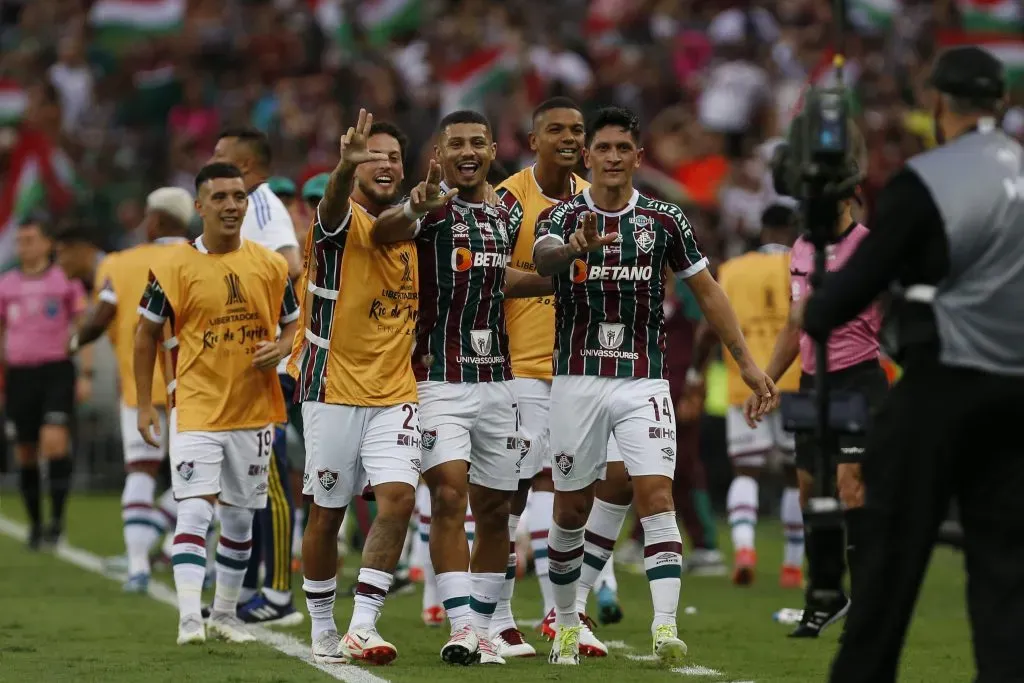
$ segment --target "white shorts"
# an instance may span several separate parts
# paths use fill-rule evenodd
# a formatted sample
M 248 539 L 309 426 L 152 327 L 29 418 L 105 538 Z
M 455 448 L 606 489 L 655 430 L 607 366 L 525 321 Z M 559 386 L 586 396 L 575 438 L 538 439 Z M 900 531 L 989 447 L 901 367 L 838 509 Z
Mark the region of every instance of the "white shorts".
M 494 490 L 513 491 L 518 489 L 523 454 L 520 446 L 519 429 L 520 419 L 516 399 L 510 382 L 455 383 L 428 381 L 418 383 L 420 407 L 421 447 L 424 473 L 435 466 L 454 460 L 469 462 L 469 482 Z
M 745 421 L 742 408 L 738 406 L 729 406 L 726 417 L 726 426 L 728 446 L 728 455 L 734 466 L 745 467 L 765 467 L 769 453 L 777 449 L 781 454 L 786 464 L 793 464 L 795 446 L 793 433 L 783 430 L 781 413 L 777 410 L 765 416 L 755 429 L 751 429 Z
M 170 460 L 174 495 L 177 500 L 213 495 L 226 504 L 242 508 L 261 509 L 266 507 L 269 470 L 274 438 L 274 424 L 257 429 L 222 431 L 200 431 L 176 432 L 177 411 L 172 409 L 170 419 Z
M 543 471 L 551 469 L 549 433 L 549 415 L 551 384 L 545 380 L 530 378 L 518 378 L 511 381 L 511 385 L 516 397 L 521 419 L 520 432 L 522 450 L 525 454 L 520 467 L 520 479 L 531 479 Z
M 141 462 L 161 462 L 167 454 L 168 436 L 168 426 L 166 412 L 162 406 L 157 408 L 160 430 L 161 448 L 153 447 L 144 440 L 138 429 L 138 409 L 121 404 L 120 413 L 123 453 L 125 464 L 129 465 Z
M 306 401 L 302 405 L 305 451 L 303 494 L 312 496 L 316 506 L 335 509 L 346 507 L 356 495 L 360 494 L 368 479 L 370 485 L 397 482 L 416 488 L 420 475 L 420 439 L 417 403 L 410 403 L 381 407 L 353 406 Z
M 674 474 L 676 453 L 674 405 L 670 397 L 668 380 L 657 379 L 614 378 L 575 376 L 555 376 L 552 385 L 550 416 L 551 433 L 550 437 L 554 466 L 552 473 L 556 490 L 572 491 L 584 488 L 603 477 L 610 450 L 609 437 L 613 435 L 622 459 L 630 476 L 662 475 L 671 479 Z

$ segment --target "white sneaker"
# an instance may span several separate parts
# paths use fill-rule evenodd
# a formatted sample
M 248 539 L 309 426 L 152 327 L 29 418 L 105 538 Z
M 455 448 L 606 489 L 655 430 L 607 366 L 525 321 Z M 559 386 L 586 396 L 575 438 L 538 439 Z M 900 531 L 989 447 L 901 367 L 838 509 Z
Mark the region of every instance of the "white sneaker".
M 696 576 L 723 576 L 727 574 L 728 570 L 724 562 L 724 559 L 720 551 L 716 550 L 702 549 L 693 549 L 686 558 L 686 564 L 685 571 L 689 574 Z
M 506 663 L 504 659 L 500 656 L 496 647 L 488 638 L 479 638 L 478 642 L 479 664 L 497 664 L 502 665 Z
M 208 626 L 212 633 L 232 643 L 240 643 L 255 642 L 256 638 L 247 630 L 244 623 L 233 613 L 219 612 L 212 612 L 208 622 Z
M 663 625 L 655 628 L 653 635 L 653 653 L 664 663 L 678 663 L 684 659 L 688 651 L 687 645 L 678 636 L 676 625 Z
M 450 635 L 450 639 L 442 649 L 440 654 L 441 658 L 445 663 L 467 665 L 474 663 L 478 659 L 479 639 L 471 626 L 466 626 Z
M 586 657 L 606 657 L 608 654 L 608 649 L 606 645 L 597 638 L 591 627 L 592 622 L 589 617 L 581 614 L 581 629 L 578 641 L 580 654 Z
M 202 643 L 206 641 L 206 633 L 204 623 L 198 614 L 193 616 L 187 616 L 180 620 L 177 639 L 177 645 L 183 645 L 195 643 Z
M 345 652 L 341 647 L 341 637 L 337 631 L 331 630 L 322 633 L 317 636 L 312 643 L 312 658 L 314 662 L 325 664 L 342 664 L 349 663 Z
M 394 645 L 384 640 L 375 629 L 356 629 L 346 633 L 341 640 L 340 648 L 350 659 L 381 665 L 389 664 L 397 658 L 398 654 Z
M 534 647 L 526 641 L 521 631 L 515 628 L 508 628 L 496 635 L 491 641 L 495 647 L 499 656 L 506 658 L 531 657 L 536 656 L 536 651 Z
M 580 665 L 580 634 L 583 626 L 558 626 L 549 657 L 549 663 L 560 665 Z

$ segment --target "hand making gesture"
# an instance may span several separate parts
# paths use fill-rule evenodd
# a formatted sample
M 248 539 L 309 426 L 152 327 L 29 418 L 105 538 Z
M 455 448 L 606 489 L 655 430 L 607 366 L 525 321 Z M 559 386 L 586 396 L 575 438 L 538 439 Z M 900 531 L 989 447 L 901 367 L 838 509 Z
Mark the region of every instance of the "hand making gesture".
M 350 127 L 340 140 L 340 157 L 342 163 L 351 166 L 357 166 L 364 163 L 375 161 L 388 161 L 388 154 L 381 152 L 372 152 L 367 150 L 367 142 L 373 121 L 373 115 L 360 108 L 357 122 L 355 127 Z
M 412 189 L 409 199 L 412 211 L 416 214 L 422 215 L 442 207 L 458 194 L 458 188 L 452 189 L 442 195 L 440 184 L 442 175 L 440 167 L 435 160 L 431 159 L 426 180 L 418 184 Z
M 577 228 L 570 237 L 569 244 L 577 253 L 581 254 L 591 252 L 613 243 L 617 240 L 619 233 L 615 232 L 599 235 L 597 227 L 597 215 L 592 212 L 585 212 L 581 218 L 581 227 Z

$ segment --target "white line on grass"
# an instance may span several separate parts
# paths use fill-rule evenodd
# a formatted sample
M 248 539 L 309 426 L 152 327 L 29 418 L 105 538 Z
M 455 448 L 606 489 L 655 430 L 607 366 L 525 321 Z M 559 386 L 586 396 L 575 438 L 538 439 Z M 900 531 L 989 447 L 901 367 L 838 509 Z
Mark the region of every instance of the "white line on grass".
M 273 648 L 286 655 L 298 659 L 338 680 L 348 683 L 388 683 L 387 679 L 382 678 L 353 665 L 336 665 L 316 663 L 312 660 L 310 646 L 294 637 L 264 627 L 250 626 L 249 630 L 260 642 Z M 87 551 L 74 547 L 62 542 L 55 550 L 57 557 L 84 570 L 114 580 L 122 578 L 107 571 L 101 558 Z M 155 600 L 175 608 L 177 607 L 177 598 L 175 592 L 162 583 L 150 582 L 149 596 Z M 0 516 L 0 533 L 19 541 L 26 540 L 27 530 L 25 526 Z

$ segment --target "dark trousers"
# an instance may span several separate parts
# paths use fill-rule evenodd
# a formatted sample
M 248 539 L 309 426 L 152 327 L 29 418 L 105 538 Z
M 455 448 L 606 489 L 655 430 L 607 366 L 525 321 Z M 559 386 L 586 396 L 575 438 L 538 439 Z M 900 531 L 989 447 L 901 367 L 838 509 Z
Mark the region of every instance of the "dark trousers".
M 866 493 L 864 532 L 853 576 L 858 578 L 843 640 L 831 670 L 830 683 L 888 683 L 896 680 L 900 652 L 939 527 L 946 517 L 951 500 L 957 500 L 965 535 L 964 548 L 968 581 L 967 598 L 978 674 L 975 683 L 1024 682 L 1024 660 L 1019 649 L 1024 627 L 1024 450 L 1018 437 L 1024 399 L 1024 379 L 999 377 L 973 370 L 944 367 L 925 357 L 907 361 L 903 378 L 894 386 L 869 435 L 863 470 Z

